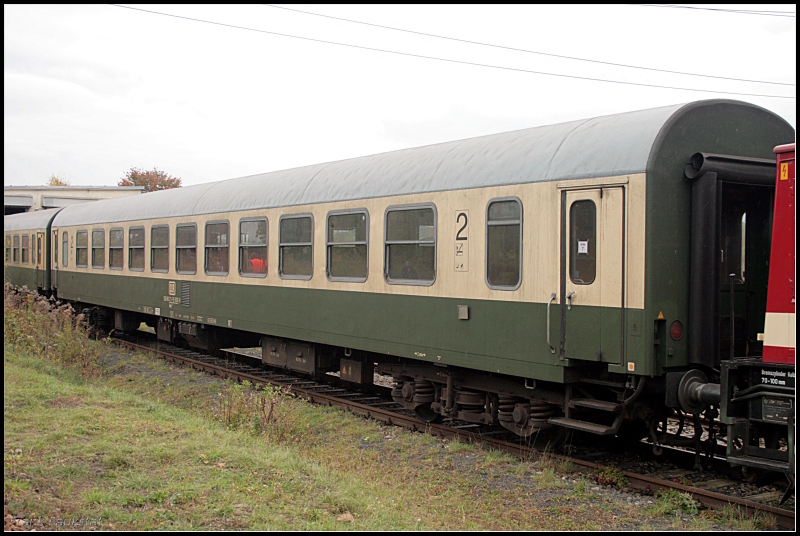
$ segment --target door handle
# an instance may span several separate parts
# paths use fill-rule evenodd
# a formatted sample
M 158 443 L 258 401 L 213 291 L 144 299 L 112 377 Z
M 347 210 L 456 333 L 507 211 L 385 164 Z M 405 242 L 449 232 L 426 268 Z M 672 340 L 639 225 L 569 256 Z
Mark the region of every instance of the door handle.
M 550 342 L 550 306 L 556 298 L 556 293 L 552 293 L 551 298 L 548 304 L 547 309 L 547 342 L 550 348 L 551 354 L 557 352 Z
M 576 294 L 574 293 L 576 292 L 572 291 L 568 293 L 566 297 L 567 303 L 567 309 L 570 310 L 571 310 L 571 303 L 572 297 Z

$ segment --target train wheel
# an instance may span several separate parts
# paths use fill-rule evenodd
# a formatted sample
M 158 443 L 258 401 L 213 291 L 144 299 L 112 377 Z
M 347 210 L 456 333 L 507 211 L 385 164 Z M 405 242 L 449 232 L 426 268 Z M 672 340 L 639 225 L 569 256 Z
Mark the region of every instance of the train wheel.
M 430 402 L 427 404 L 422 404 L 417 406 L 414 410 L 416 414 L 419 418 L 427 423 L 436 423 L 441 422 L 442 416 L 432 410 Z
M 542 402 L 528 400 L 516 397 L 500 395 L 497 400 L 497 417 L 500 425 L 522 437 L 526 438 L 538 433 L 542 430 L 551 428 L 552 425 L 548 423 L 548 419 L 556 415 L 556 409 L 552 406 Z

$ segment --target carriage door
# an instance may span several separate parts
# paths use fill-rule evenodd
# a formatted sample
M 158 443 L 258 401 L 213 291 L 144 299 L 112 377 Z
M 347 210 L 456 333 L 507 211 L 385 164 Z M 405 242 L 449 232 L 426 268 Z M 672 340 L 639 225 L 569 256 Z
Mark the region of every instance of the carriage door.
M 52 248 L 53 268 L 51 272 L 51 286 L 54 290 L 57 286 L 57 281 L 59 262 L 59 253 L 58 249 L 60 245 L 58 238 L 58 231 L 53 229 L 52 234 Z
M 624 353 L 623 344 L 624 264 L 625 216 L 625 190 L 623 186 L 601 188 L 561 192 L 561 326 L 560 359 L 565 358 L 619 364 L 623 364 Z
M 42 288 L 45 286 L 44 267 L 44 258 L 43 254 L 44 242 L 44 232 L 37 232 L 36 235 L 35 279 L 38 288 Z

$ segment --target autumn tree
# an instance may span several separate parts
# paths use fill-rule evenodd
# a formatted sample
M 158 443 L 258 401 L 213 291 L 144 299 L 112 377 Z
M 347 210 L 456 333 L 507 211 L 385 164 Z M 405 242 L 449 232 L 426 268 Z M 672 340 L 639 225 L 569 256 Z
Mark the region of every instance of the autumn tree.
M 54 174 L 50 178 L 48 182 L 48 186 L 54 187 L 55 186 L 70 186 L 70 182 Z
M 118 186 L 140 186 L 145 188 L 145 192 L 149 192 L 168 189 L 181 187 L 181 179 L 170 175 L 167 173 L 156 168 L 152 170 L 145 170 L 134 167 L 132 167 L 118 183 Z

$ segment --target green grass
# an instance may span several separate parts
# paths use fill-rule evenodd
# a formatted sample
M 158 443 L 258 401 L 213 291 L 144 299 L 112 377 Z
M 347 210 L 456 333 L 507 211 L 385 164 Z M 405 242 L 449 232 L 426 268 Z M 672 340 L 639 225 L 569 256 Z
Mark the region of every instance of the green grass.
M 774 530 L 777 528 L 777 521 L 774 516 L 761 512 L 756 512 L 755 515 L 749 516 L 738 507 L 730 504 L 720 510 L 712 512 L 703 512 L 704 516 L 710 519 L 718 521 L 730 526 L 739 531 Z
M 445 441 L 359 419 L 335 408 L 314 407 L 289 396 L 279 397 L 281 420 L 268 422 L 266 429 L 246 425 L 235 427 L 213 412 L 223 400 L 258 400 L 242 386 L 236 387 L 217 380 L 187 381 L 197 372 L 174 369 L 172 381 L 128 382 L 131 375 L 145 376 L 153 372 L 163 373 L 163 364 L 139 356 L 96 379 L 18 352 L 6 344 L 4 362 L 4 419 L 5 467 L 4 490 L 10 512 L 47 520 L 57 510 L 63 515 L 100 518 L 118 530 L 204 529 L 287 530 L 465 530 L 559 530 L 566 523 L 535 503 L 535 489 L 564 487 L 551 468 L 546 473 L 549 485 L 537 476 L 530 482 L 528 465 L 504 454 L 463 443 Z M 184 400 L 191 395 L 211 398 L 211 402 L 190 404 Z M 596 527 L 614 527 L 613 516 L 606 514 Z
M 669 516 L 682 514 L 697 514 L 699 510 L 699 503 L 692 498 L 690 494 L 673 489 L 660 490 L 655 493 L 656 501 L 654 505 L 645 510 L 652 515 L 659 516 Z

